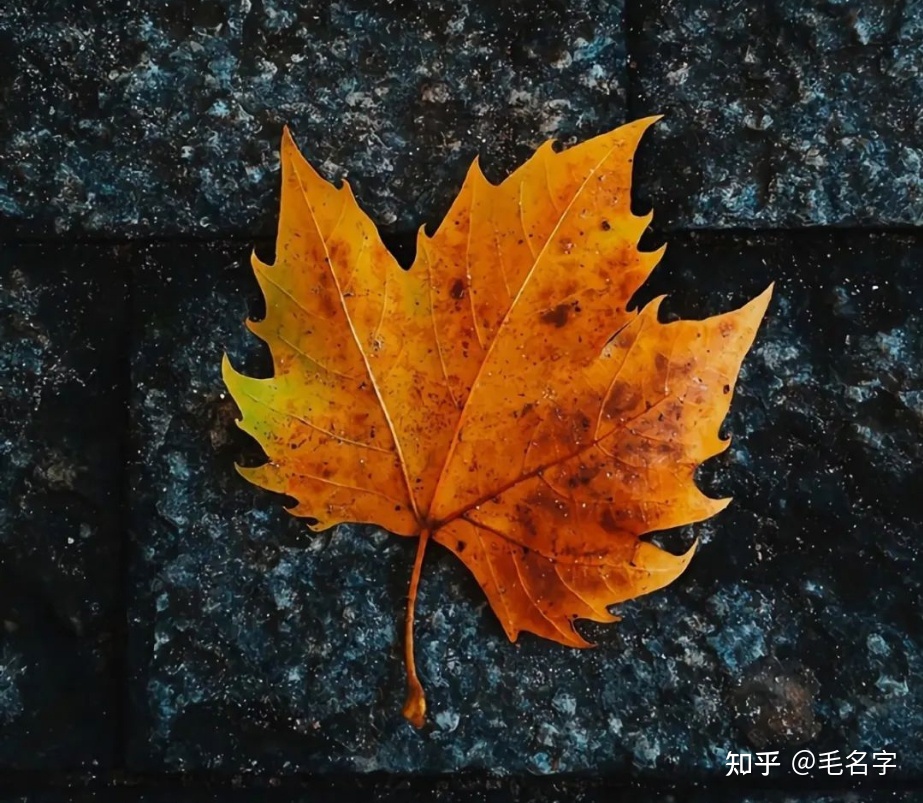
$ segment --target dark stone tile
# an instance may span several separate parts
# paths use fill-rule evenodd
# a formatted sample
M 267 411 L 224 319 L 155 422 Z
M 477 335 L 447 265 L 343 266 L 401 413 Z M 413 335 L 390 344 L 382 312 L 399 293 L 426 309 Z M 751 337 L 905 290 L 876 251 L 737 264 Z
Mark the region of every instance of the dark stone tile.
M 540 142 L 555 135 L 565 142 L 599 133 L 625 121 L 625 69 L 622 0 L 556 0 L 540 5 L 470 0 L 399 2 L 306 0 L 300 3 L 208 1 L 192 4 L 179 0 L 151 5 L 102 0 L 76 5 L 65 0 L 37 4 L 7 3 L 0 8 L 0 47 L 6 55 L 0 70 L 0 98 L 9 101 L 0 120 L 0 144 L 6 157 L 0 166 L 0 223 L 19 233 L 82 231 L 105 235 L 273 233 L 281 125 L 288 123 L 308 156 L 330 177 L 349 175 L 359 198 L 378 223 L 404 230 L 437 220 L 457 190 L 472 158 L 479 152 L 494 176 L 512 168 Z M 10 102 L 17 97 L 41 98 L 35 103 Z
M 633 117 L 660 112 L 666 117 L 653 132 L 640 164 L 640 186 L 659 209 L 658 221 L 665 227 L 764 227 L 841 224 L 858 225 L 917 225 L 923 217 L 923 130 L 919 115 L 923 66 L 923 9 L 919 2 L 788 0 L 768 3 L 676 0 L 640 0 L 631 7 L 630 46 L 634 74 L 629 108 Z
M 778 284 L 763 335 L 744 367 L 727 431 L 736 435 L 727 454 L 703 467 L 700 484 L 712 495 L 735 497 L 725 514 L 697 528 L 706 543 L 689 570 L 688 581 L 706 594 L 706 609 L 718 613 L 725 625 L 704 637 L 733 679 L 727 695 L 736 749 L 831 751 L 867 751 L 869 766 L 876 751 L 894 751 L 902 775 L 918 775 L 923 764 L 923 742 L 917 737 L 922 700 L 913 680 L 923 661 L 923 622 L 917 601 L 923 576 L 919 563 L 923 530 L 916 497 L 923 486 L 923 319 L 912 299 L 923 287 L 919 265 L 923 240 L 897 236 L 817 235 L 804 233 L 748 238 L 705 235 L 683 238 L 645 293 L 664 292 L 677 284 L 690 289 L 668 309 L 687 315 L 729 306 L 738 294 L 750 295 L 772 277 Z
M 269 782 L 238 779 L 230 783 L 226 780 L 147 779 L 139 784 L 134 778 L 115 785 L 83 790 L 72 787 L 65 792 L 29 793 L 8 797 L 0 793 L 0 803 L 171 803 L 558 803 L 563 800 L 573 803 L 678 803 L 683 799 L 672 794 L 655 790 L 640 790 L 610 785 L 598 779 L 577 778 L 557 779 L 475 777 L 463 775 L 444 779 L 371 776 L 340 777 L 335 779 L 275 779 Z M 814 803 L 813 799 L 792 798 L 789 803 Z M 827 798 L 817 803 L 834 803 Z M 733 803 L 749 803 L 742 800 Z
M 717 784 L 690 792 L 677 789 L 662 791 L 643 786 L 618 786 L 592 779 L 572 778 L 552 781 L 531 779 L 482 779 L 454 776 L 446 780 L 419 779 L 389 780 L 340 779 L 336 781 L 310 780 L 295 786 L 277 781 L 267 785 L 232 786 L 217 783 L 179 784 L 149 782 L 141 786 L 131 783 L 83 791 L 71 787 L 66 791 L 0 796 L 0 803 L 173 803 L 559 803 L 564 800 L 570 803 L 912 803 L 920 798 L 918 793 L 903 791 L 768 791 L 754 794 Z
M 709 315 L 742 304 L 775 279 L 776 294 L 766 323 L 745 365 L 727 429 L 734 437 L 730 450 L 701 471 L 701 484 L 711 496 L 734 496 L 732 507 L 705 524 L 661 535 L 670 547 L 703 540 L 689 571 L 670 588 L 621 606 L 621 624 L 582 628 L 598 648 L 575 652 L 528 636 L 511 646 L 466 570 L 441 549 L 428 554 L 417 616 L 417 659 L 429 698 L 432 724 L 418 733 L 402 720 L 401 628 L 414 544 L 370 527 L 344 526 L 316 536 L 283 510 L 283 500 L 246 483 L 233 472 L 233 461 L 259 463 L 259 449 L 232 426 L 237 411 L 224 391 L 218 369 L 223 350 L 247 373 L 267 375 L 266 356 L 241 322 L 248 312 L 261 314 L 244 244 L 154 245 L 144 251 L 137 278 L 132 411 L 134 556 L 130 613 L 133 708 L 129 749 L 130 766 L 154 770 L 369 771 L 436 773 L 467 769 L 514 773 L 589 772 L 671 779 L 723 778 L 728 750 L 897 751 L 898 778 L 923 772 L 923 693 L 914 680 L 923 669 L 921 523 L 913 514 L 923 478 L 923 321 L 914 300 L 923 294 L 923 240 L 900 236 L 782 234 L 761 236 L 676 236 L 644 296 L 671 290 L 664 314 Z
M 767 791 L 759 793 L 717 792 L 711 787 L 687 798 L 685 803 L 912 803 L 919 798 L 918 793 L 903 791 L 876 791 L 860 790 L 847 785 L 843 791 Z
M 367 780 L 360 778 L 331 781 L 313 780 L 294 785 L 277 781 L 273 784 L 236 786 L 214 783 L 179 785 L 175 783 L 148 783 L 142 786 L 129 784 L 83 791 L 71 788 L 66 791 L 5 796 L 0 795 L 0 803 L 124 803 L 502 803 L 692 803 L 912 803 L 920 798 L 917 793 L 904 791 L 768 791 L 754 794 L 728 788 L 726 784 L 715 784 L 690 792 L 677 789 L 662 791 L 643 786 L 618 786 L 594 779 L 570 778 L 565 780 L 474 778 L 454 776 L 448 780 L 415 779 Z
M 127 332 L 124 255 L 113 247 L 35 244 L 0 246 L 0 466 L 3 497 L 0 507 L 0 767 L 42 770 L 107 766 L 112 762 L 115 735 L 114 705 L 119 693 L 114 681 L 113 644 L 122 596 L 119 563 L 122 517 L 123 445 L 127 432 Z

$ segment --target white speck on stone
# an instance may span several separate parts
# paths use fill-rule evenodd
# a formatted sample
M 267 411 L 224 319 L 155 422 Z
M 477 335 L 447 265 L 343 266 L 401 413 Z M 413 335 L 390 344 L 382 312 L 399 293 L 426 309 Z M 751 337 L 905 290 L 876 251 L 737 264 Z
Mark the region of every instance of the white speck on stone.
M 868 636 L 866 641 L 867 647 L 871 653 L 880 656 L 884 656 L 890 654 L 890 649 L 885 641 L 880 634 L 874 633 Z
M 460 717 L 458 713 L 453 711 L 440 711 L 435 715 L 434 719 L 437 726 L 443 731 L 448 732 L 452 732 L 456 730 L 460 721 Z
M 576 711 L 576 701 L 574 697 L 568 694 L 562 693 L 558 693 L 553 700 L 552 703 L 553 708 L 559 712 L 573 717 Z
M 684 63 L 683 65 L 674 70 L 667 73 L 666 77 L 668 82 L 676 86 L 680 86 L 684 84 L 688 78 L 690 70 L 689 65 Z

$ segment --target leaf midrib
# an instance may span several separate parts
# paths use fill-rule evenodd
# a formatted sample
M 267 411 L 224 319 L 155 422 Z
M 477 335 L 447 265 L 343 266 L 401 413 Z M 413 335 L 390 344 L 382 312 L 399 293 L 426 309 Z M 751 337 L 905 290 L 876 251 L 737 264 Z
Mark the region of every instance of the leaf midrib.
M 325 263 L 337 290 L 337 295 L 351 334 L 361 358 L 392 437 L 408 496 L 415 518 L 421 523 L 421 517 L 413 491 L 406 462 L 396 430 L 372 369 L 354 326 L 331 258 L 326 239 L 320 230 L 315 213 L 297 170 L 292 171 L 305 203 L 310 213 L 311 221 L 323 247 L 326 258 Z
M 495 348 L 501 337 L 513 311 L 556 235 L 571 209 L 586 187 L 590 180 L 616 149 L 613 145 L 585 177 L 560 215 L 554 227 L 534 260 L 528 272 L 502 320 L 472 383 L 454 431 L 442 469 L 433 492 L 430 510 L 437 501 L 439 492 L 453 459 L 459 439 L 459 433 L 463 427 L 471 402 L 482 376 Z M 528 474 L 519 477 L 502 488 L 467 506 L 454 514 L 425 524 L 434 531 L 479 504 L 499 494 L 534 475 Z M 564 460 L 557 460 L 538 470 L 544 470 Z M 519 207 L 519 217 L 522 222 L 522 205 L 520 200 Z M 523 234 L 528 235 L 524 224 Z M 520 183 L 520 198 L 522 186 Z M 582 449 L 574 453 L 579 454 Z

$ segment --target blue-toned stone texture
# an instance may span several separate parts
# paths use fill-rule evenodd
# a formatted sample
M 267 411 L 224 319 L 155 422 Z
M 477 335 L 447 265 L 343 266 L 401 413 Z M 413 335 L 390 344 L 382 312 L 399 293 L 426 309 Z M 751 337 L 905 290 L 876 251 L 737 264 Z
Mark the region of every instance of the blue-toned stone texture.
M 664 315 L 699 316 L 733 308 L 776 281 L 776 293 L 767 321 L 746 361 L 726 430 L 734 436 L 729 451 L 701 471 L 701 486 L 713 496 L 734 496 L 730 509 L 701 525 L 662 535 L 663 543 L 680 550 L 698 536 L 702 546 L 687 573 L 669 588 L 620 607 L 623 623 L 582 628 L 598 648 L 579 652 L 526 636 L 510 645 L 472 578 L 449 553 L 435 548 L 428 554 L 417 612 L 417 659 L 430 702 L 430 725 L 417 732 L 399 716 L 404 690 L 400 632 L 415 543 L 368 527 L 342 526 L 315 536 L 282 509 L 284 500 L 247 484 L 233 470 L 233 462 L 261 463 L 258 447 L 232 426 L 237 413 L 219 378 L 222 351 L 248 373 L 267 375 L 266 355 L 242 322 L 261 308 L 243 244 L 151 245 L 137 267 L 132 416 L 133 449 L 132 688 L 131 766 L 150 769 L 308 771 L 440 773 L 466 769 L 538 774 L 581 771 L 667 779 L 722 777 L 729 749 L 897 750 L 902 777 L 921 771 L 923 698 L 914 678 L 923 670 L 923 630 L 919 613 L 921 525 L 912 512 L 923 474 L 923 321 L 914 300 L 921 292 L 923 243 L 912 237 L 800 235 L 741 238 L 717 235 L 674 237 L 667 258 L 642 296 L 670 291 Z
M 0 801 L 102 800 L 191 803 L 431 801 L 619 801 L 640 790 L 650 803 L 911 803 L 914 779 L 923 779 L 923 407 L 923 13 L 922 0 L 543 0 L 159 0 L 10 0 L 0 3 L 0 723 Z M 404 722 L 403 619 L 415 542 L 366 526 L 341 526 L 316 536 L 285 511 L 286 500 L 247 484 L 232 467 L 262 462 L 259 446 L 236 428 L 237 409 L 219 380 L 222 353 L 252 376 L 269 374 L 267 350 L 243 325 L 263 307 L 247 261 L 252 244 L 269 259 L 278 211 L 280 136 L 286 123 L 308 158 L 331 180 L 346 177 L 404 266 L 412 261 L 416 228 L 438 223 L 476 154 L 490 179 L 500 179 L 549 137 L 566 145 L 652 113 L 664 115 L 641 144 L 635 172 L 635 209 L 657 212 L 648 246 L 671 245 L 637 304 L 667 292 L 662 316 L 697 317 L 735 308 L 775 281 L 775 297 L 743 369 L 726 427 L 730 448 L 698 471 L 702 490 L 733 504 L 705 523 L 653 536 L 673 552 L 700 540 L 691 568 L 669 588 L 618 607 L 618 625 L 578 625 L 597 648 L 578 652 L 525 635 L 512 646 L 466 568 L 436 545 L 427 554 L 416 620 L 417 660 L 431 712 L 420 732 Z M 799 750 L 897 754 L 889 777 L 791 773 L 789 759 Z M 776 750 L 785 768 L 769 777 L 726 778 L 728 752 Z
M 123 445 L 127 436 L 127 355 L 121 348 L 127 329 L 124 269 L 127 265 L 122 249 L 111 247 L 32 244 L 0 247 L 0 611 L 0 780 L 3 770 L 105 768 L 112 764 L 115 752 L 116 663 L 124 593 L 118 568 L 122 538 Z
M 292 784 L 279 777 L 267 782 L 238 780 L 231 788 L 195 788 L 195 784 L 181 782 L 167 789 L 118 786 L 106 789 L 83 789 L 71 787 L 62 791 L 0 797 L 0 803 L 369 803 L 431 803 L 434 799 L 444 803 L 628 803 L 639 801 L 646 803 L 914 803 L 919 797 L 912 792 L 850 791 L 841 793 L 798 791 L 750 793 L 735 788 L 733 780 L 704 792 L 663 791 L 609 783 L 596 779 L 571 777 L 567 779 L 528 778 L 518 779 L 458 777 L 452 779 L 360 778 L 332 781 L 315 778 Z
M 785 0 L 763 3 L 739 0 L 636 0 L 629 11 L 632 73 L 630 115 L 665 114 L 641 159 L 643 192 L 656 203 L 660 225 L 672 228 L 785 227 L 811 225 L 895 226 L 920 224 L 923 219 L 923 120 L 920 101 L 923 76 L 923 4 L 916 1 Z
M 392 229 L 413 229 L 425 222 L 436 223 L 456 192 L 474 155 L 482 154 L 487 172 L 497 177 L 514 168 L 539 142 L 554 136 L 566 142 L 605 131 L 624 121 L 626 72 L 621 0 L 573 0 L 545 3 L 540 14 L 528 2 L 371 0 L 277 2 L 266 0 L 141 3 L 105 0 L 77 4 L 61 0 L 47 3 L 7 3 L 0 5 L 0 97 L 11 100 L 0 121 L 0 226 L 22 233 L 81 232 L 112 236 L 273 232 L 281 126 L 288 124 L 308 157 L 330 178 L 348 177 L 375 221 Z

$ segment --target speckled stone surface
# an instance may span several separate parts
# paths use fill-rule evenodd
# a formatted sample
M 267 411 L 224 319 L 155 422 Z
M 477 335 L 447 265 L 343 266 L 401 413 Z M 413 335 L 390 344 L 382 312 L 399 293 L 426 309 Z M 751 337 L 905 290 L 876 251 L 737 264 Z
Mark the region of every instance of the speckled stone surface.
M 596 780 L 571 778 L 567 780 L 504 779 L 402 780 L 371 781 L 367 779 L 331 782 L 315 779 L 304 784 L 290 784 L 278 778 L 271 784 L 245 784 L 245 788 L 197 789 L 193 783 L 175 785 L 169 790 L 145 789 L 136 787 L 83 790 L 73 787 L 63 791 L 4 796 L 0 793 L 0 803 L 151 803 L 370 803 L 431 803 L 434 799 L 444 803 L 598 803 L 767 803 L 913 803 L 920 798 L 912 792 L 852 791 L 837 793 L 793 790 L 757 793 L 746 793 L 729 785 L 694 791 L 659 791 L 648 788 L 612 785 Z
M 0 100 L 9 103 L 0 119 L 0 228 L 19 233 L 84 232 L 112 236 L 273 232 L 281 125 L 288 123 L 306 154 L 330 178 L 347 176 L 377 223 L 396 229 L 414 229 L 423 221 L 436 222 L 454 195 L 472 158 L 480 152 L 489 174 L 501 175 L 518 164 L 539 142 L 554 136 L 566 142 L 605 131 L 625 120 L 626 59 L 621 0 L 554 0 L 535 13 L 530 2 L 370 0 L 279 2 L 272 0 L 178 0 L 152 5 L 102 0 L 76 5 L 68 1 L 0 4 Z
M 126 331 L 125 281 L 110 270 L 119 259 L 115 248 L 29 245 L 0 247 L 0 609 L 0 769 L 48 769 L 106 768 L 113 762 L 115 733 L 114 636 L 122 595 L 118 565 L 121 538 L 122 442 L 125 436 L 127 356 L 118 346 Z
M 319 778 L 293 781 L 277 777 L 270 782 L 239 779 L 228 788 L 206 788 L 188 778 L 159 787 L 153 784 L 139 787 L 80 790 L 79 786 L 63 791 L 7 797 L 0 793 L 0 803 L 127 803 L 432 803 L 433 799 L 445 803 L 580 803 L 623 803 L 635 799 L 631 788 L 589 779 L 523 779 L 474 778 L 469 776 L 447 779 L 360 777 L 331 780 Z M 828 798 L 818 799 L 811 798 L 744 799 L 739 793 L 732 797 L 714 798 L 710 803 L 841 803 Z M 678 803 L 687 799 L 667 792 L 644 790 L 643 803 Z M 889 798 L 887 803 L 904 803 L 900 798 Z M 885 800 L 869 798 L 868 803 L 885 803 Z
M 663 313 L 695 316 L 730 309 L 777 281 L 769 318 L 745 364 L 727 428 L 732 448 L 701 471 L 701 485 L 710 495 L 736 497 L 730 509 L 702 525 L 663 535 L 666 545 L 680 549 L 698 535 L 702 545 L 688 572 L 670 588 L 620 607 L 620 625 L 583 627 L 598 648 L 576 652 L 526 636 L 515 647 L 507 642 L 474 581 L 446 551 L 428 554 L 418 607 L 417 658 L 431 708 L 430 726 L 419 733 L 404 723 L 400 628 L 415 544 L 368 527 L 344 526 L 316 536 L 283 511 L 283 500 L 249 485 L 233 472 L 232 462 L 260 462 L 258 448 L 232 426 L 236 413 L 219 380 L 222 350 L 249 373 L 266 375 L 265 353 L 241 322 L 260 307 L 244 244 L 156 245 L 141 250 L 137 267 L 132 406 L 133 467 L 130 767 L 143 769 L 441 773 L 464 769 L 509 773 L 601 772 L 621 777 L 721 778 L 729 749 L 895 750 L 901 778 L 923 772 L 923 692 L 915 682 L 923 668 L 921 523 L 912 516 L 914 496 L 923 485 L 923 319 L 914 300 L 923 292 L 923 239 L 896 236 L 787 234 L 748 238 L 716 235 L 678 235 L 642 297 L 672 291 Z
M 923 775 L 923 518 L 916 511 L 923 486 L 923 8 L 922 0 L 727 0 L 510 0 L 215 0 L 158 2 L 15 0 L 0 4 L 0 717 L 0 803 L 280 803 L 471 802 L 593 803 L 912 803 Z M 638 211 L 652 204 L 668 256 L 638 300 L 667 292 L 663 315 L 708 315 L 737 306 L 775 280 L 776 298 L 744 368 L 726 428 L 733 445 L 698 474 L 703 490 L 735 502 L 707 523 L 656 537 L 676 552 L 701 539 L 690 570 L 668 589 L 620 606 L 621 624 L 581 627 L 598 648 L 576 652 L 526 636 L 511 646 L 466 569 L 437 545 L 429 549 L 418 606 L 416 655 L 430 705 L 430 723 L 419 733 L 403 722 L 402 620 L 415 543 L 368 527 L 344 526 L 317 536 L 284 511 L 284 500 L 245 483 L 232 464 L 261 462 L 258 446 L 235 428 L 236 409 L 219 382 L 221 353 L 252 375 L 267 374 L 266 350 L 242 325 L 262 308 L 247 260 L 252 243 L 268 258 L 277 218 L 279 141 L 283 124 L 327 178 L 345 177 L 406 265 L 418 225 L 437 223 L 476 153 L 490 178 L 499 179 L 549 136 L 570 143 L 637 117 L 665 114 L 641 144 L 635 182 Z M 792 774 L 788 760 L 799 750 L 898 754 L 888 778 Z M 779 749 L 783 767 L 770 777 L 727 778 L 727 753 Z
M 923 5 L 917 1 L 785 0 L 761 4 L 744 0 L 638 0 L 629 6 L 629 35 L 632 69 L 630 115 L 665 114 L 641 160 L 643 193 L 656 200 L 660 225 L 670 227 L 766 227 L 816 225 L 918 225 L 923 219 L 923 118 L 920 111 L 920 84 L 923 79 Z

